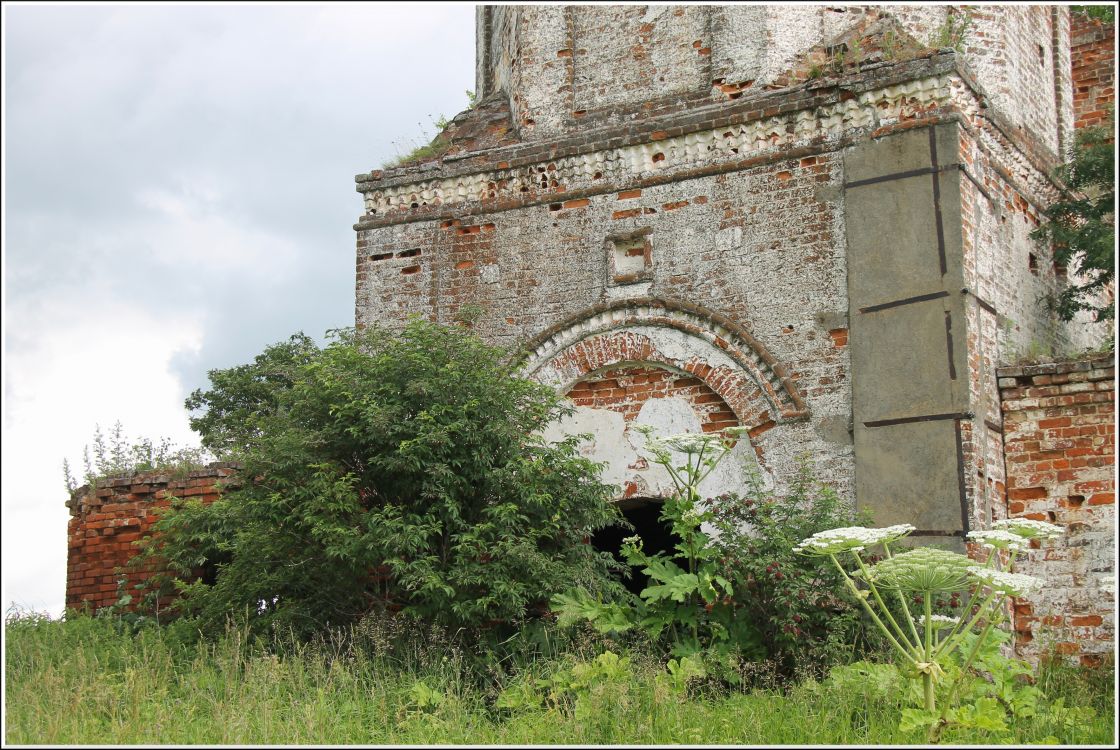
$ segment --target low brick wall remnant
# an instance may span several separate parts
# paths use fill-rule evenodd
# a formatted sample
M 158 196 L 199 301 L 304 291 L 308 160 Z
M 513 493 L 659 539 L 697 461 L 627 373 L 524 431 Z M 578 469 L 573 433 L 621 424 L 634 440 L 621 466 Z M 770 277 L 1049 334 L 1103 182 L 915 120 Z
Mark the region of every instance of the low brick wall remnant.
M 1075 12 L 1070 14 L 1071 64 L 1075 128 L 1103 126 L 1107 124 L 1109 108 L 1115 103 L 1115 25 L 1091 18 L 1082 13 Z
M 1062 526 L 1067 532 L 1062 538 L 1039 545 L 1037 541 L 1016 563 L 1016 571 L 1042 577 L 1049 583 L 1043 591 L 1016 604 L 1014 622 L 1016 650 L 1022 657 L 1034 659 L 1050 651 L 1085 665 L 1099 664 L 1114 650 L 1115 596 L 1106 580 L 1115 574 L 1115 369 L 1111 357 L 1090 360 L 999 368 L 997 375 L 1001 396 L 1007 477 L 1007 516 L 1042 520 Z
M 150 578 L 156 571 L 150 567 L 124 569 L 125 564 L 139 552 L 134 542 L 149 534 L 159 509 L 169 507 L 171 497 L 189 498 L 198 496 L 205 503 L 215 500 L 237 469 L 237 464 L 217 462 L 198 470 L 177 474 L 164 470 L 145 472 L 129 476 L 104 478 L 94 487 L 87 485 L 75 490 L 67 504 L 69 508 L 66 609 L 96 611 L 117 602 L 123 592 L 132 594 L 134 605 L 139 599 L 134 586 Z M 127 589 L 120 588 L 120 578 L 127 576 Z

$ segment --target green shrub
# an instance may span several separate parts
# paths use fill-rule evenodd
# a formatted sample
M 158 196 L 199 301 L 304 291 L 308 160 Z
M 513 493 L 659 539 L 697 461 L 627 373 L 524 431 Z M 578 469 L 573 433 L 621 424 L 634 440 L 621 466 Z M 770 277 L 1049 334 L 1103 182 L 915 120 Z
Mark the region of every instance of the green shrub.
M 1057 313 L 1062 320 L 1069 321 L 1082 311 L 1092 314 L 1091 320 L 1107 324 L 1109 349 L 1115 346 L 1115 303 L 1109 291 L 1115 278 L 1115 118 L 1110 112 L 1108 126 L 1080 129 L 1066 162 L 1057 169 L 1057 176 L 1066 188 L 1060 197 L 1043 211 L 1046 222 L 1030 233 L 1033 240 L 1050 244 L 1056 264 L 1068 268 L 1070 282 L 1057 297 Z
M 243 476 L 253 478 L 208 506 L 180 501 L 157 522 L 145 555 L 168 565 L 177 577 L 181 607 L 205 632 L 218 632 L 229 615 L 244 613 L 250 628 L 289 630 L 304 635 L 360 620 L 373 611 L 402 610 L 428 622 L 476 631 L 531 616 L 550 595 L 574 583 L 599 591 L 610 588 L 608 555 L 597 552 L 583 540 L 618 517 L 607 488 L 597 480 L 599 467 L 578 455 L 575 439 L 549 445 L 539 436 L 541 428 L 562 414 L 561 400 L 549 387 L 513 376 L 501 350 L 486 345 L 466 331 L 414 319 L 398 337 L 380 329 L 333 331 L 333 341 L 321 349 L 301 335 L 268 349 L 250 365 L 210 373 L 212 389 L 193 394 L 187 405 L 204 410 L 192 423 L 207 444 L 233 452 L 243 463 Z M 211 579 L 194 579 L 204 563 L 215 566 Z
M 743 495 L 725 494 L 710 503 L 714 526 L 718 531 L 715 542 L 726 578 L 734 582 L 734 599 L 738 607 L 750 614 L 779 676 L 827 673 L 828 666 L 852 660 L 867 642 L 859 606 L 842 594 L 842 576 L 825 560 L 797 555 L 792 549 L 804 538 L 822 530 L 855 524 L 858 514 L 829 487 L 816 481 L 806 463 L 802 463 L 786 494 L 766 493 L 756 475 Z

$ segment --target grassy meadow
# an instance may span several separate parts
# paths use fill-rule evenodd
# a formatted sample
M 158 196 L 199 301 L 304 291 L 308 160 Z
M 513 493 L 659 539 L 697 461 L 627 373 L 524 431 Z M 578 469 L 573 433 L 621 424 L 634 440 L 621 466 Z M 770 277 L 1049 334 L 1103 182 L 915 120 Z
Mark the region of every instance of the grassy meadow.
M 596 679 L 536 704 L 507 699 L 511 689 L 593 660 L 605 648 L 602 641 L 574 639 L 554 646 L 551 654 L 509 659 L 508 663 L 478 667 L 477 655 L 436 632 L 395 633 L 383 624 L 360 628 L 316 644 L 267 649 L 233 629 L 215 643 L 192 643 L 170 630 L 151 627 L 134 632 L 113 619 L 80 617 L 65 622 L 25 616 L 6 622 L 6 744 L 670 744 L 839 745 L 925 744 L 922 733 L 900 731 L 898 696 L 873 696 L 873 691 L 839 691 L 811 680 L 785 689 L 756 676 L 750 688 L 734 689 L 699 680 L 675 690 L 664 678 L 666 666 L 639 652 L 627 651 L 629 663 L 618 675 Z M 1063 696 L 1067 705 L 1091 705 L 1097 713 L 1091 722 L 1063 722 L 1058 718 L 1017 719 L 1008 735 L 974 730 L 944 736 L 944 744 L 1111 744 L 1114 737 L 1113 672 L 1044 668 L 1037 683 L 1051 696 Z

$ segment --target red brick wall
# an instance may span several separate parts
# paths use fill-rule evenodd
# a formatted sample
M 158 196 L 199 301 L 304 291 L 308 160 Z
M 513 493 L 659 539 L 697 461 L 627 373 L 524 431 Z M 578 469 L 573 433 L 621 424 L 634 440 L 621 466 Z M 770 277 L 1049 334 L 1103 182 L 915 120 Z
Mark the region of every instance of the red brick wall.
M 598 371 L 577 382 L 565 395 L 575 406 L 609 410 L 621 414 L 627 426 L 634 424 L 638 419 L 644 405 L 652 399 L 677 398 L 684 400 L 700 420 L 700 427 L 705 432 L 714 432 L 739 425 L 738 418 L 726 401 L 700 378 L 688 373 L 678 372 L 640 363 L 634 363 Z M 626 481 L 622 487 L 622 497 L 630 497 L 639 493 L 640 487 L 635 481 Z
M 1017 571 L 1044 578 L 1048 586 L 1029 600 L 1018 600 L 1015 607 L 1016 650 L 1023 656 L 1036 657 L 1050 649 L 1084 664 L 1096 664 L 1114 649 L 1115 600 L 1102 578 L 1114 575 L 1115 513 L 1115 369 L 1109 358 L 1088 361 L 1007 367 L 998 370 L 1002 403 L 1007 479 L 1007 516 L 1043 520 L 1064 527 L 1067 533 L 1059 540 L 1034 545 L 1015 565 Z
M 228 483 L 237 466 L 227 463 L 214 463 L 204 469 L 193 471 L 182 477 L 173 476 L 165 471 L 156 471 L 103 480 L 96 488 L 82 487 L 74 492 L 68 504 L 71 516 L 68 525 L 68 544 L 66 608 L 78 609 L 88 607 L 93 611 L 114 604 L 122 593 L 131 593 L 135 602 L 140 599 L 133 587 L 156 572 L 151 568 L 126 570 L 123 566 L 137 554 L 136 541 L 148 534 L 157 516 L 155 510 L 169 506 L 171 497 L 199 497 L 206 503 L 219 497 L 223 481 Z M 127 590 L 119 592 L 119 578 L 127 577 Z
M 1114 103 L 1115 63 L 1115 26 L 1089 17 L 1075 11 L 1071 16 L 1071 62 L 1072 70 L 1075 128 L 1103 125 L 1107 117 L 1106 106 Z
M 738 425 L 738 420 L 725 401 L 701 380 L 691 375 L 638 365 L 614 368 L 597 374 L 576 384 L 566 395 L 577 406 L 608 409 L 622 413 L 627 422 L 632 422 L 638 415 L 643 404 L 651 398 L 681 397 L 687 400 L 702 420 L 701 427 L 707 433 Z

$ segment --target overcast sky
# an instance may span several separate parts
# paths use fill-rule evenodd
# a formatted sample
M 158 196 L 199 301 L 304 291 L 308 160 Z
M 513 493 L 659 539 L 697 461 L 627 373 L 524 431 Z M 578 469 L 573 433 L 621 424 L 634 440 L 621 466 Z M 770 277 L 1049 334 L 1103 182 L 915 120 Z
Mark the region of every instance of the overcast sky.
M 61 463 L 67 457 L 81 474 L 81 453 L 99 423 L 105 429 L 120 419 L 129 438 L 167 436 L 181 444 L 197 444 L 182 403 L 190 390 L 207 384 L 206 371 L 246 363 L 266 346 L 301 330 L 322 340 L 325 330 L 353 324 L 355 224 L 363 208 L 352 179 L 417 144 L 441 114 L 451 117 L 466 106 L 465 90 L 474 88 L 474 7 L 471 3 L 375 4 L 58 5 L 3 4 L 4 201 L 2 565 L 4 606 L 61 614 L 64 602 L 67 510 Z

